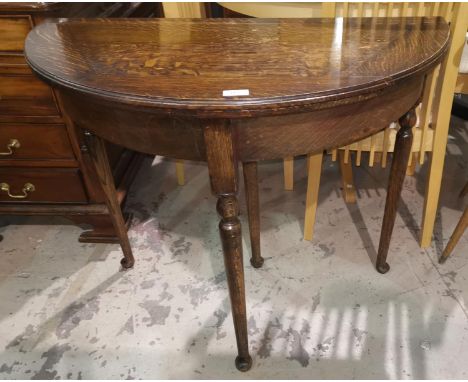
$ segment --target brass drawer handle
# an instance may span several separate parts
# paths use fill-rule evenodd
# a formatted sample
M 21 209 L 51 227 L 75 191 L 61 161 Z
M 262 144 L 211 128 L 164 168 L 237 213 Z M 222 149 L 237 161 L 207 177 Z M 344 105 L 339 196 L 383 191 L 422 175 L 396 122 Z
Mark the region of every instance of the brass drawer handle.
M 4 152 L 0 152 L 0 156 L 8 156 L 13 154 L 14 150 L 20 148 L 21 144 L 20 144 L 19 140 L 15 139 L 10 139 L 9 143 L 7 145 L 7 150 L 9 151 Z
M 28 194 L 28 193 L 36 191 L 35 190 L 35 186 L 31 183 L 27 182 L 29 183 L 25 183 L 22 190 L 23 194 L 21 195 L 15 195 L 10 193 L 10 185 L 7 183 L 0 183 L 0 190 L 6 192 L 10 198 L 18 199 L 22 199 L 27 198 Z

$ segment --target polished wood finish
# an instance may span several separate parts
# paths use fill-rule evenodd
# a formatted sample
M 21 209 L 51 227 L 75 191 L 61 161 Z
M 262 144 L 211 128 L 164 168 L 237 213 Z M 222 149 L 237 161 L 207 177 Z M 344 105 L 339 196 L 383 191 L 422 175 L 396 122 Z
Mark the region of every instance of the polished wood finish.
M 218 198 L 217 205 L 217 210 L 220 216 L 219 229 L 223 249 L 225 265 L 234 322 L 238 351 L 238 355 L 235 361 L 237 368 L 241 371 L 246 371 L 250 369 L 253 360 L 249 354 L 248 343 L 244 275 L 242 247 L 242 237 L 237 196 L 238 186 L 238 162 L 235 145 L 236 141 L 234 134 L 227 121 L 223 120 L 205 120 L 204 136 L 207 149 L 207 160 L 212 192 Z
M 16 195 L 19 194 L 24 184 L 31 183 L 35 186 L 35 191 L 30 193 L 27 198 L 17 200 L 10 197 L 4 192 L 0 192 L 0 205 L 4 202 L 9 203 L 13 202 L 18 203 L 28 203 L 32 202 L 51 203 L 87 203 L 87 196 L 82 183 L 78 169 L 53 168 L 55 169 L 36 168 L 32 169 L 12 167 L 8 168 L 0 168 L 0 180 L 9 184 Z M 67 184 L 67 188 L 62 187 L 65 182 Z
M 0 78 L 0 113 L 3 115 L 8 115 L 12 116 L 21 115 L 25 113 L 30 116 L 38 116 L 59 115 L 59 111 L 55 102 L 51 88 L 44 83 L 38 80 L 35 76 L 31 75 L 16 76 L 2 75 Z
M 260 237 L 260 208 L 258 182 L 258 167 L 257 162 L 244 162 L 243 167 L 244 181 L 246 197 L 251 245 L 251 257 L 250 262 L 255 268 L 259 268 L 263 265 L 264 261 L 263 257 L 261 256 Z
M 86 145 L 93 162 L 101 185 L 106 195 L 106 202 L 115 231 L 120 243 L 124 256 L 121 262 L 122 266 L 127 269 L 133 267 L 135 261 L 133 255 L 128 237 L 125 223 L 116 191 L 111 166 L 110 168 L 105 142 L 100 138 L 87 131 L 85 133 Z
M 237 119 L 232 122 L 238 127 L 238 139 L 244 143 L 239 149 L 239 156 L 242 161 L 275 159 L 306 154 L 314 154 L 326 148 L 332 147 L 337 144 L 343 145 L 357 140 L 361 136 L 368 136 L 382 129 L 382 125 L 387 124 L 397 119 L 406 112 L 409 104 L 414 104 L 419 97 L 422 90 L 422 77 L 415 76 L 385 89 L 359 96 L 359 101 L 346 97 L 339 101 L 316 104 L 317 110 L 306 112 L 258 118 Z M 374 122 L 369 125 L 369 119 Z M 282 142 L 288 142 L 287 146 Z M 332 107 L 334 112 L 330 113 Z
M 73 20 L 44 24 L 34 29 L 28 36 L 26 43 L 27 60 L 35 73 L 60 91 L 59 103 L 73 125 L 89 131 L 102 139 L 149 154 L 158 154 L 177 158 L 207 161 L 212 191 L 217 198 L 217 209 L 221 218 L 219 225 L 238 347 L 237 368 L 244 371 L 250 369 L 251 359 L 248 350 L 244 277 L 243 273 L 241 227 L 238 215 L 238 164 L 316 153 L 353 142 L 378 132 L 414 108 L 422 94 L 424 78 L 443 58 L 449 43 L 448 25 L 438 18 L 381 19 L 348 19 L 342 23 L 330 19 L 312 20 L 288 20 L 228 19 L 219 20 L 180 19 L 166 20 Z M 407 117 L 400 119 L 402 126 L 392 167 L 392 176 L 379 255 L 379 271 L 384 266 L 399 193 L 407 162 L 408 139 L 404 133 L 412 123 Z M 108 208 L 112 210 L 115 202 L 102 143 L 88 147 L 106 192 Z M 249 89 L 249 96 L 223 96 L 223 90 Z M 256 188 L 249 188 L 248 197 L 251 207 L 258 203 Z M 256 176 L 247 163 L 247 187 Z M 122 217 L 113 220 L 121 232 L 125 232 Z M 251 209 L 251 221 L 258 223 L 258 214 Z M 79 44 L 72 36 L 81 35 Z M 254 226 L 254 244 L 257 236 Z
M 149 108 L 154 112 L 203 117 L 247 117 L 289 113 L 323 108 L 338 99 L 348 99 L 348 103 L 361 100 L 363 94 L 382 90 L 411 75 L 423 74 L 439 62 L 448 45 L 448 26 L 442 18 L 345 19 L 342 26 L 342 42 L 338 53 L 333 43 L 337 26 L 334 19 L 196 19 L 122 20 L 118 23 L 90 20 L 43 24 L 26 39 L 29 63 L 42 78 L 52 81 L 57 85 L 109 101 L 118 101 L 124 104 Z M 250 97 L 223 97 L 223 90 L 236 89 L 249 89 Z M 58 36 L 63 45 L 54 45 L 48 36 Z M 73 43 L 75 35 L 80 35 L 81 45 Z M 257 34 L 263 35 L 262 43 L 258 41 Z M 106 68 L 106 74 L 98 70 L 101 66 Z M 50 48 L 45 51 L 40 48 L 48 44 Z M 315 81 L 306 81 L 306 77 L 314 77 Z M 130 59 L 122 60 L 120 52 Z M 202 60 L 205 56 L 210 56 L 210 61 Z M 309 38 L 320 34 L 321 38 Z
M 6 184 L 0 192 L 0 214 L 26 214 L 31 215 L 60 214 L 79 224 L 91 225 L 93 229 L 82 233 L 79 240 L 83 242 L 118 242 L 105 202 L 106 198 L 95 173 L 91 160 L 80 151 L 83 143 L 81 134 L 75 126 L 67 124 L 67 117 L 62 111 L 56 94 L 53 89 L 34 75 L 27 64 L 23 53 L 25 38 L 32 28 L 52 18 L 75 17 L 85 18 L 94 17 L 141 17 L 162 16 L 160 7 L 152 3 L 0 3 L 0 183 Z M 115 181 L 118 185 L 119 195 L 125 195 L 135 173 L 135 167 L 141 163 L 142 155 L 108 145 Z M 34 191 L 25 194 L 23 190 L 25 184 L 34 184 Z M 119 197 L 119 202 L 123 205 L 126 197 Z M 105 211 L 96 215 L 97 210 Z M 12 141 L 17 143 L 10 147 Z
M 68 160 L 76 166 L 76 162 L 71 145 L 69 136 L 64 125 L 44 124 L 25 124 L 11 123 L 9 124 L 0 124 L 0 151 L 4 151 L 5 147 L 12 138 L 18 140 L 20 146 L 13 151 L 11 155 L 0 156 L 0 166 L 4 166 L 7 160 L 11 166 L 19 165 L 26 160 L 46 161 L 57 160 Z M 36 144 L 39 138 L 42 144 Z
M 25 39 L 28 33 L 32 28 L 33 23 L 31 17 L 28 15 L 8 16 L 0 15 L 0 52 L 12 52 L 23 51 Z
M 416 123 L 417 118 L 415 110 L 412 109 L 399 119 L 400 128 L 397 135 L 388 185 L 384 216 L 383 220 L 380 240 L 376 263 L 376 269 L 381 273 L 385 273 L 389 271 L 390 267 L 386 260 L 396 216 L 399 201 L 412 144 L 413 137 L 412 132 L 412 128 Z

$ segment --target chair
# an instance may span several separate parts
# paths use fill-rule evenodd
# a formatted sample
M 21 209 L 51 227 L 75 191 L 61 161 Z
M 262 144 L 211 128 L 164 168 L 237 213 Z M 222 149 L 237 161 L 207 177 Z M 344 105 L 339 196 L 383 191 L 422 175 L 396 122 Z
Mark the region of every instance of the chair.
M 452 99 L 463 45 L 468 21 L 468 5 L 464 3 L 391 3 L 342 3 L 341 6 L 333 3 L 323 3 L 323 13 L 329 15 L 350 17 L 357 16 L 420 16 L 439 15 L 451 22 L 452 44 L 446 59 L 435 71 L 427 76 L 425 88 L 421 104 L 418 109 L 418 123 L 413 132 L 414 139 L 407 174 L 413 174 L 417 163 L 423 165 L 427 152 L 432 152 L 424 206 L 420 246 L 425 247 L 430 245 L 439 196 L 450 115 L 450 107 L 447 107 L 447 99 Z M 397 127 L 393 124 L 381 132 L 358 142 L 346 146 L 331 150 L 332 160 L 339 160 L 345 201 L 349 203 L 355 202 L 356 198 L 352 175 L 351 156 L 355 154 L 357 167 L 361 164 L 362 152 L 369 152 L 369 167 L 379 162 L 382 168 L 386 167 L 388 154 L 393 151 Z M 322 153 L 308 155 L 308 182 L 304 230 L 304 239 L 312 240 L 317 205 L 322 157 Z M 285 189 L 292 183 L 292 179 L 285 179 Z M 285 169 L 285 174 L 291 175 Z
M 468 226 L 468 205 L 464 211 L 447 245 L 439 259 L 439 263 L 442 264 L 446 261 L 449 256 L 454 249 L 459 240 Z M 468 32 L 466 35 L 466 43 L 463 52 L 462 61 L 461 63 L 456 85 L 455 92 L 458 93 L 468 94 Z M 462 198 L 468 195 L 468 181 L 464 187 L 460 194 L 461 199 Z
M 426 159 L 426 153 L 432 152 L 424 207 L 420 246 L 425 247 L 430 245 L 439 195 L 450 114 L 450 110 L 443 106 L 449 96 L 451 100 L 455 85 L 457 69 L 466 30 L 468 19 L 466 3 L 397 3 L 389 2 L 361 3 L 244 3 L 218 3 L 234 13 L 257 17 L 339 17 L 426 16 L 439 15 L 451 22 L 452 44 L 448 57 L 437 70 L 426 78 L 427 85 L 418 112 L 419 122 L 413 133 L 414 140 L 408 168 L 408 174 L 414 173 L 416 164 L 422 165 Z M 351 158 L 355 156 L 357 166 L 361 164 L 362 152 L 369 152 L 369 166 L 379 163 L 382 167 L 386 167 L 388 154 L 392 152 L 397 129 L 394 124 L 383 131 L 359 142 L 331 150 L 332 161 L 339 160 L 345 200 L 354 203 L 356 197 L 352 174 Z M 318 197 L 323 152 L 308 156 L 308 179 L 304 231 L 304 239 L 312 240 Z M 204 11 L 201 3 L 163 3 L 166 17 L 204 17 Z M 287 190 L 293 189 L 293 170 L 294 158 L 284 158 L 284 185 Z M 183 184 L 183 161 L 176 161 L 179 184 Z
M 407 173 L 414 174 L 416 166 L 424 164 L 428 151 L 432 153 L 425 199 L 421 237 L 421 247 L 427 247 L 431 241 L 440 188 L 445 148 L 447 140 L 450 111 L 447 107 L 441 107 L 453 93 L 454 85 L 454 74 L 457 70 L 462 42 L 468 18 L 466 14 L 467 5 L 458 3 L 412 3 L 406 2 L 400 3 L 386 2 L 364 3 L 360 2 L 350 3 L 242 3 L 218 3 L 234 12 L 255 17 L 357 17 L 434 16 L 439 15 L 451 22 L 452 36 L 452 48 L 446 61 L 433 73 L 426 78 L 427 84 L 421 104 L 418 110 L 418 123 L 413 132 L 414 140 Z M 353 180 L 351 158 L 355 156 L 357 166 L 361 164 L 362 152 L 369 152 L 369 166 L 380 163 L 381 167 L 386 167 L 389 153 L 393 152 L 397 126 L 393 124 L 382 132 L 356 143 L 330 151 L 333 161 L 339 160 L 345 201 L 351 203 L 357 201 Z M 304 237 L 307 241 L 312 239 L 317 206 L 321 167 L 323 154 L 319 153 L 308 156 L 308 180 L 304 229 Z M 293 190 L 293 170 L 294 158 L 284 158 L 284 186 L 286 190 Z

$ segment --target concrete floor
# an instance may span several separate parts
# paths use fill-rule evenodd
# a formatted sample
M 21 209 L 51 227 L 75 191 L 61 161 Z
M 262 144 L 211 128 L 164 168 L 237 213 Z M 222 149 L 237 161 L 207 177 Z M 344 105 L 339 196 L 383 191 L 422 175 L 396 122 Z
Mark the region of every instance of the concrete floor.
M 214 198 L 210 195 L 206 167 L 201 164 L 186 164 L 187 185 L 176 187 L 173 162 L 162 160 L 148 161 L 140 172 L 127 206 L 136 216 L 129 234 L 137 260 L 135 269 L 119 273 L 120 251 L 118 245 L 90 245 L 76 242 L 81 229 L 58 218 L 50 219 L 0 217 L 0 233 L 5 237 L 0 248 L 2 263 L 0 270 L 0 378 L 82 378 L 86 379 L 157 378 L 394 378 L 437 379 L 468 378 L 468 235 L 464 236 L 450 259 L 441 267 L 436 261 L 461 215 L 464 202 L 456 197 L 467 178 L 468 139 L 466 125 L 454 119 L 452 126 L 434 242 L 428 250 L 420 249 L 417 242 L 427 166 L 417 170 L 416 176 L 406 178 L 389 257 L 391 271 L 384 276 L 375 272 L 370 260 L 376 254 L 386 192 L 387 171 L 364 166 L 354 171 L 360 199 L 356 205 L 346 205 L 341 197 L 338 167 L 328 159 L 324 162 L 314 241 L 303 241 L 302 236 L 306 180 L 304 159 L 297 160 L 295 190 L 287 193 L 282 187 L 282 166 L 280 162 L 263 163 L 259 169 L 262 211 L 262 250 L 266 259 L 264 268 L 257 270 L 249 265 L 248 237 L 244 243 L 244 250 L 250 347 L 254 362 L 251 372 L 242 374 L 233 367 L 236 348 L 218 233 Z M 241 194 L 243 228 L 247 233 L 244 198 Z

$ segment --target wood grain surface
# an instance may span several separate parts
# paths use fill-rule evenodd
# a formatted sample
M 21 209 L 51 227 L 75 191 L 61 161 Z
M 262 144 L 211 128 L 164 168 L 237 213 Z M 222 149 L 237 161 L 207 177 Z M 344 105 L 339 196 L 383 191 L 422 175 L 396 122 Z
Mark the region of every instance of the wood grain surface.
M 225 116 L 228 110 L 235 110 L 232 116 L 251 116 L 265 109 L 287 112 L 294 107 L 306 108 L 316 103 L 365 94 L 391 85 L 395 82 L 418 72 L 423 73 L 439 61 L 449 43 L 449 27 L 442 18 L 421 18 L 277 19 L 171 19 L 149 20 L 65 20 L 42 24 L 29 33 L 26 42 L 26 54 L 28 62 L 37 74 L 56 85 L 120 102 L 155 107 L 174 112 L 174 109 L 192 110 L 195 115 Z M 223 90 L 248 89 L 249 96 L 224 97 Z

